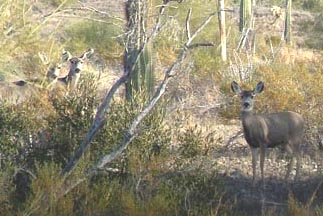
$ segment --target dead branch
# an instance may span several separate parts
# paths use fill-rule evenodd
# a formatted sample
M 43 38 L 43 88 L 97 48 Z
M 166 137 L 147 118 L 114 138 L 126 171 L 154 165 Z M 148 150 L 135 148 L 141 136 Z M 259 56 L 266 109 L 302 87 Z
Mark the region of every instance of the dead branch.
M 136 136 L 136 130 L 139 124 L 147 115 L 152 109 L 159 100 L 164 93 L 166 89 L 167 85 L 170 80 L 170 78 L 174 76 L 191 48 L 195 48 L 199 47 L 200 43 L 196 43 L 196 45 L 192 47 L 190 45 L 191 43 L 202 30 L 211 20 L 217 13 L 211 13 L 202 23 L 192 36 L 187 31 L 187 37 L 188 39 L 184 47 L 181 52 L 178 56 L 176 61 L 170 66 L 166 72 L 163 80 L 157 89 L 157 90 L 152 98 L 145 106 L 141 112 L 139 113 L 125 133 L 123 139 L 117 148 L 112 152 L 106 155 L 104 155 L 94 167 L 93 170 L 105 168 L 103 167 L 118 157 L 128 146 L 131 142 Z M 190 9 L 187 16 L 189 17 L 191 9 Z M 188 18 L 186 22 L 191 22 Z M 187 23 L 186 26 L 190 26 Z M 206 44 L 211 44 L 210 42 Z
M 166 72 L 163 80 L 157 89 L 154 96 L 152 98 L 145 106 L 139 114 L 134 120 L 128 129 L 125 133 L 123 139 L 119 145 L 114 151 L 107 155 L 104 155 L 94 167 L 91 172 L 92 172 L 98 169 L 102 169 L 105 165 L 109 163 L 119 156 L 127 147 L 136 136 L 136 130 L 139 124 L 147 115 L 159 100 L 164 93 L 167 85 L 171 77 L 175 75 L 177 70 L 187 55 L 189 50 L 206 44 L 211 45 L 211 43 L 198 43 L 192 47 L 190 47 L 191 43 L 202 30 L 211 20 L 217 13 L 212 13 L 207 17 L 197 29 L 191 37 L 189 33 L 186 34 L 188 39 L 183 48 L 177 59 L 169 68 Z M 126 71 L 124 75 L 112 86 L 110 90 L 105 97 L 97 112 L 94 120 L 85 138 L 79 147 L 76 151 L 71 159 L 62 171 L 62 175 L 66 175 L 75 168 L 78 162 L 82 156 L 88 148 L 90 143 L 99 130 L 106 121 L 105 115 L 106 111 L 110 108 L 110 103 L 113 96 L 116 91 L 120 86 L 126 82 L 129 76 L 130 71 Z M 155 26 L 140 51 L 141 52 L 151 39 L 155 37 L 160 30 L 162 25 L 161 22 L 161 17 L 164 12 L 165 4 L 160 9 L 158 18 L 157 18 Z M 188 23 L 191 20 L 187 20 Z
M 78 148 L 75 152 L 73 156 L 67 164 L 62 171 L 62 175 L 65 175 L 74 169 L 80 159 L 85 152 L 88 148 L 92 140 L 99 130 L 106 122 L 105 114 L 110 107 L 110 103 L 115 93 L 119 88 L 122 85 L 126 82 L 129 77 L 130 73 L 135 69 L 131 68 L 130 70 L 126 70 L 123 76 L 119 79 L 116 82 L 107 93 L 103 101 L 99 107 L 93 122 L 86 136 Z M 137 58 L 133 67 L 137 64 L 135 63 L 139 61 L 139 57 L 143 51 L 145 47 L 158 33 L 162 29 L 161 18 L 163 16 L 166 4 L 161 6 L 161 7 L 153 29 L 151 33 L 147 38 L 145 42 L 140 49 Z
M 106 95 L 97 112 L 93 122 L 86 136 L 79 147 L 75 152 L 72 158 L 64 168 L 62 172 L 63 176 L 69 172 L 74 168 L 81 157 L 87 149 L 94 136 L 96 135 L 99 129 L 103 126 L 106 121 L 105 116 L 106 111 L 110 108 L 110 103 L 115 93 L 119 88 L 121 85 L 125 83 L 129 76 L 129 73 L 125 73 L 121 78 L 117 80 Z
M 235 140 L 240 138 L 244 136 L 243 132 L 242 131 L 238 131 L 234 136 L 230 137 L 226 144 L 226 148 L 230 147 L 229 146 L 229 145 L 233 145 L 232 144 Z
M 188 12 L 186 20 L 186 32 L 188 40 L 190 38 L 191 38 L 190 22 L 189 21 L 191 18 L 192 9 L 189 9 Z

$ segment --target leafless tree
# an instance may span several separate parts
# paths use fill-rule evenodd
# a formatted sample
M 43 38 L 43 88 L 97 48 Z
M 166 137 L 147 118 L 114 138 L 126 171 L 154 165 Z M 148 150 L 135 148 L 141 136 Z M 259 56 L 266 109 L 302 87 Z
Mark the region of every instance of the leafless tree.
M 147 102 L 139 114 L 134 119 L 127 130 L 125 132 L 122 141 L 117 145 L 116 149 L 109 153 L 102 156 L 96 165 L 94 165 L 92 170 L 86 173 L 90 175 L 103 168 L 109 163 L 115 159 L 128 147 L 131 142 L 137 135 L 137 128 L 140 123 L 152 109 L 163 95 L 170 80 L 178 71 L 183 61 L 192 49 L 203 46 L 214 46 L 212 42 L 194 43 L 192 42 L 217 13 L 218 12 L 211 13 L 192 34 L 189 26 L 192 10 L 190 9 L 187 14 L 186 23 L 187 39 L 176 60 L 166 69 L 164 77 L 151 99 Z M 110 107 L 110 103 L 117 89 L 127 81 L 130 71 L 128 71 L 118 80 L 114 84 L 106 94 L 100 106 L 99 107 L 94 120 L 86 136 L 70 160 L 62 171 L 62 175 L 66 176 L 69 173 L 74 169 L 89 146 L 92 140 L 102 126 L 108 123 L 108 117 L 106 114 Z M 166 5 L 165 3 L 160 7 L 159 14 L 156 19 L 155 24 L 150 34 L 147 38 L 146 43 L 144 43 L 140 49 L 141 53 L 147 44 L 157 36 L 163 26 L 162 19 Z

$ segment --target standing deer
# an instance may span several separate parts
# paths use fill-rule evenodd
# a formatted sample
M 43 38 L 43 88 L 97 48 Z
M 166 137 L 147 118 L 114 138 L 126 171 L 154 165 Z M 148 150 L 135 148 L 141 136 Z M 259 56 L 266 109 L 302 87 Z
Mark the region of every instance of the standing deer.
M 70 52 L 66 51 L 63 51 L 62 56 L 62 62 L 58 64 L 48 72 L 47 76 L 54 79 L 50 84 L 50 86 L 54 84 L 58 81 L 62 82 L 68 86 L 70 88 L 75 88 L 79 80 L 83 66 L 84 61 L 89 58 L 89 56 L 93 54 L 94 50 L 92 49 L 88 49 L 88 50 L 78 57 L 73 57 Z M 69 68 L 64 68 L 64 64 L 69 61 Z
M 267 148 L 273 148 L 281 145 L 290 155 L 290 160 L 287 166 L 287 170 L 285 178 L 287 180 L 290 174 L 294 161 L 295 156 L 297 161 L 295 179 L 298 179 L 300 164 L 300 146 L 303 140 L 304 128 L 304 118 L 299 114 L 291 111 L 263 114 L 253 114 L 254 96 L 262 92 L 264 88 L 264 82 L 259 82 L 254 90 L 243 90 L 234 80 L 231 85 L 231 90 L 241 97 L 241 116 L 244 135 L 247 142 L 251 149 L 252 154 L 253 184 L 255 183 L 256 173 L 256 165 L 258 158 L 258 153 L 257 149 L 260 148 L 260 166 L 262 183 L 264 183 L 264 163 Z

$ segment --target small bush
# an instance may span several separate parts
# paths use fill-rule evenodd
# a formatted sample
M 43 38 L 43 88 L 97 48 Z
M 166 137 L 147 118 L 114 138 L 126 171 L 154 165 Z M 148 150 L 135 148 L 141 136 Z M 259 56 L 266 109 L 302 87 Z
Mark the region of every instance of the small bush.
M 218 179 L 217 181 L 216 175 L 202 173 L 193 171 L 194 172 L 188 173 L 183 172 L 176 175 L 176 174 L 163 183 L 165 192 L 169 198 L 167 199 L 173 200 L 172 205 L 169 207 L 177 210 L 174 215 L 225 215 L 227 210 L 231 207 L 226 205 L 222 199 L 224 194 L 222 184 Z
M 36 165 L 37 174 L 35 178 L 31 183 L 31 190 L 30 195 L 26 201 L 23 208 L 21 210 L 24 214 L 29 215 L 71 215 L 73 212 L 73 201 L 70 195 L 64 196 L 64 180 L 60 174 L 60 168 L 57 164 L 53 163 L 45 163 L 42 165 Z

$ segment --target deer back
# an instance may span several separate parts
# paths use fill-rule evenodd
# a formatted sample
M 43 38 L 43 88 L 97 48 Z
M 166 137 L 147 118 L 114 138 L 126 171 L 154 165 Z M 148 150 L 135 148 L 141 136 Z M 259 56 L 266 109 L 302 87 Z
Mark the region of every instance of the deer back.
M 253 147 L 258 147 L 263 144 L 270 148 L 280 145 L 285 146 L 290 143 L 298 143 L 294 141 L 302 139 L 304 127 L 304 120 L 300 114 L 293 112 L 283 112 L 257 115 L 253 114 L 248 115 L 248 114 L 242 116 L 242 121 L 245 137 L 249 145 Z

